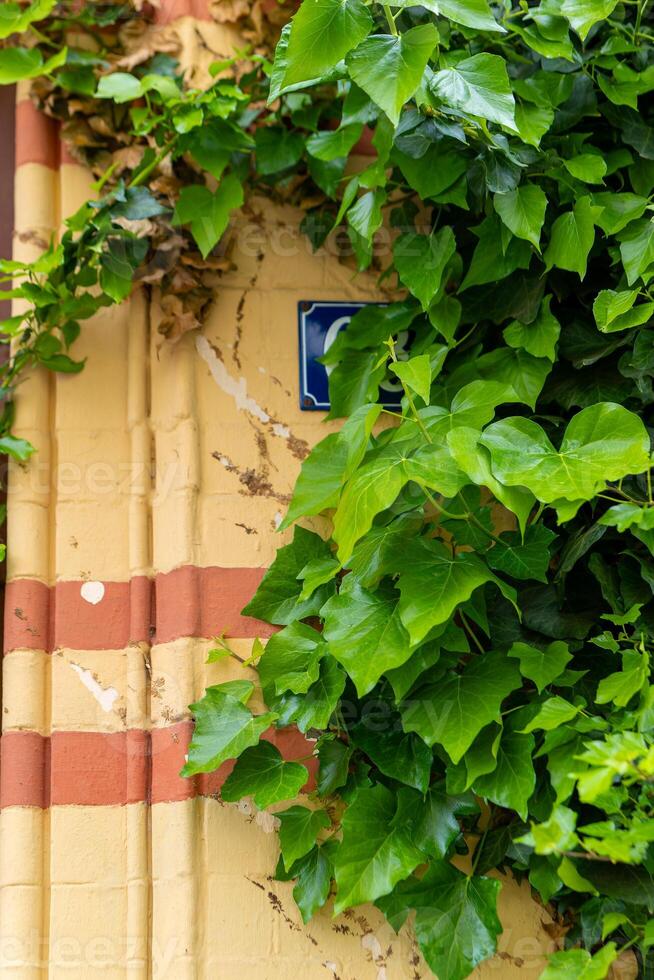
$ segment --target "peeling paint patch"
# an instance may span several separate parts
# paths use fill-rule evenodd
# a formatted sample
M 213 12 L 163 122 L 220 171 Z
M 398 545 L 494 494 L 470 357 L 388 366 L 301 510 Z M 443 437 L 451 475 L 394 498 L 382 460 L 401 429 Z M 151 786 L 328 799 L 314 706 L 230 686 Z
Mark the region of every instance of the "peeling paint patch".
M 212 376 L 219 388 L 233 399 L 238 410 L 245 412 L 268 426 L 270 432 L 276 436 L 287 441 L 289 449 L 297 458 L 302 460 L 308 455 L 309 447 L 305 441 L 294 436 L 289 427 L 274 418 L 247 393 L 247 383 L 244 377 L 236 378 L 228 372 L 217 351 L 205 336 L 198 335 L 195 342 L 197 351 L 209 368 Z
M 250 797 L 245 797 L 236 804 L 238 810 L 246 816 L 253 818 L 255 823 L 266 833 L 272 833 L 281 827 L 281 821 L 271 813 L 258 810 L 254 805 Z
M 361 940 L 362 947 L 370 953 L 374 962 L 378 969 L 376 980 L 387 980 L 387 976 L 383 951 L 380 943 L 374 933 L 370 932 L 364 935 Z
M 98 581 L 89 581 L 83 583 L 80 590 L 80 594 L 84 600 L 93 605 L 96 605 L 101 602 L 105 594 L 105 588 L 103 583 Z
M 246 380 L 242 377 L 236 379 L 229 373 L 212 348 L 207 338 L 199 334 L 196 339 L 196 349 L 209 368 L 213 378 L 221 390 L 232 397 L 239 411 L 245 411 L 252 415 L 260 421 L 266 423 L 270 422 L 270 417 L 247 392 Z
M 115 702 L 119 697 L 119 693 L 115 688 L 111 687 L 103 688 L 92 674 L 90 670 L 86 669 L 75 663 L 71 663 L 70 667 L 79 677 L 83 685 L 90 693 L 105 712 L 110 712 Z

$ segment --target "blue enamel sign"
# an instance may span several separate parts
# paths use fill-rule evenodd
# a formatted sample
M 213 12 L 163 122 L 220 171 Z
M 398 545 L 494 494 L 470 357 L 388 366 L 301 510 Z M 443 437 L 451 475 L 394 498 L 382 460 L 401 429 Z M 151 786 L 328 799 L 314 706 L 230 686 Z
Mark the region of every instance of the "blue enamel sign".
M 328 378 L 331 368 L 327 368 L 318 362 L 318 358 L 325 354 L 340 331 L 348 325 L 352 316 L 364 306 L 379 305 L 359 302 L 301 301 L 298 305 L 300 362 L 300 406 L 303 411 L 326 410 L 330 409 Z M 380 400 L 384 406 L 395 407 L 400 404 L 402 395 L 401 384 L 392 382 L 384 382 L 380 390 Z

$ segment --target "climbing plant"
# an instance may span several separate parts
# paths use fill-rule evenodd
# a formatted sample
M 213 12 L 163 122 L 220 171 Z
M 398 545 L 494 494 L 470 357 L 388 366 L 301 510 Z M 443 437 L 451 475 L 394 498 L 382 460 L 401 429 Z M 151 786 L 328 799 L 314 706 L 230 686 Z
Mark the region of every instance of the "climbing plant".
M 654 704 L 649 657 L 654 620 L 654 502 L 650 475 L 654 361 L 654 222 L 654 90 L 653 19 L 647 0 L 543 0 L 539 3 L 433 0 L 422 4 L 305 0 L 281 33 L 273 63 L 257 50 L 217 66 L 214 85 L 190 90 L 173 59 L 152 53 L 125 71 L 118 29 L 92 27 L 97 53 L 61 48 L 69 26 L 56 20 L 56 3 L 6 4 L 9 34 L 28 31 L 29 45 L 0 51 L 0 79 L 39 76 L 35 97 L 76 132 L 95 114 L 111 121 L 88 154 L 99 178 L 97 197 L 70 220 L 64 238 L 32 265 L 3 264 L 28 307 L 3 327 L 16 345 L 4 378 L 8 394 L 25 364 L 77 371 L 69 351 L 82 318 L 128 295 L 133 279 L 157 284 L 169 306 L 168 334 L 197 325 L 226 257 L 221 240 L 231 214 L 253 188 L 305 204 L 304 228 L 316 248 L 335 235 L 344 259 L 396 289 L 392 303 L 362 308 L 329 351 L 331 416 L 346 419 L 304 462 L 283 527 L 296 526 L 244 612 L 282 628 L 252 653 L 267 710 L 253 714 L 249 679 L 212 686 L 193 708 L 197 725 L 183 774 L 191 776 L 237 760 L 221 791 L 226 802 L 252 797 L 257 808 L 275 807 L 282 850 L 276 877 L 294 881 L 294 895 L 305 922 L 333 895 L 336 912 L 373 901 L 397 930 L 410 917 L 427 964 L 443 980 L 460 980 L 497 949 L 499 880 L 492 869 L 510 870 L 558 914 L 566 947 L 551 957 L 543 978 L 603 978 L 622 950 L 632 950 L 642 977 L 651 977 L 654 936 Z M 264 734 L 291 725 L 306 734 L 315 771 L 284 759 Z M 380 407 L 380 384 L 398 380 L 405 395 L 397 411 Z M 186 291 L 177 279 L 178 256 L 196 271 Z M 126 146 L 139 152 L 137 164 L 121 165 Z M 234 656 L 225 638 L 210 659 Z M 137 12 L 120 4 L 111 23 Z M 23 455 L 30 448 L 5 442 L 4 449 Z M 374 155 L 358 155 L 363 138 Z

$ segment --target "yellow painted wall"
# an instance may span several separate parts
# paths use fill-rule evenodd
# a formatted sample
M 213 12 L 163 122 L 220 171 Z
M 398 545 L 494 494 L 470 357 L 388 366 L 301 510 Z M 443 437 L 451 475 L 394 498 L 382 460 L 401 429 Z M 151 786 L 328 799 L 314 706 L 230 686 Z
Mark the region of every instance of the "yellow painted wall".
M 253 199 L 232 230 L 234 270 L 220 278 L 205 329 L 172 345 L 157 332 L 159 309 L 139 292 L 121 308 L 105 310 L 84 328 L 75 353 L 89 360 L 80 376 L 35 375 L 19 390 L 16 432 L 33 441 L 38 451 L 29 464 L 11 467 L 9 503 L 9 581 L 77 589 L 103 587 L 188 566 L 267 567 L 284 538 L 275 533 L 306 449 L 331 430 L 319 414 L 299 411 L 296 306 L 300 299 L 369 300 L 382 297 L 371 278 L 354 274 L 327 251 L 314 256 L 299 232 L 300 212 Z M 430 976 L 408 931 L 396 937 L 375 910 L 362 907 L 333 920 L 328 909 L 303 927 L 287 886 L 271 880 L 278 852 L 273 819 L 245 805 L 229 805 L 199 796 L 185 801 L 99 805 L 55 801 L 48 807 L 12 803 L 0 810 L 0 977 L 24 980 L 114 978 L 265 980 L 300 977 L 310 980 L 416 980 Z M 135 642 L 118 649 L 14 646 L 4 659 L 2 719 L 4 735 L 33 733 L 46 739 L 68 733 L 119 733 L 153 728 L 174 739 L 174 725 L 190 718 L 187 705 L 210 684 L 233 676 L 233 666 L 204 664 L 210 638 L 183 636 L 164 643 Z M 35 255 L 34 235 L 47 238 L 87 195 L 89 180 L 82 168 L 66 163 L 58 172 L 30 162 L 17 171 L 17 258 Z M 526 980 L 537 977 L 553 944 L 545 928 L 550 916 L 530 898 L 528 886 L 506 881 L 501 894 L 502 935 L 499 955 L 476 971 L 475 977 Z M 23 621 L 31 612 L 8 605 L 6 615 Z M 246 653 L 252 640 L 240 639 L 234 644 Z M 56 796 L 56 773 L 45 777 Z

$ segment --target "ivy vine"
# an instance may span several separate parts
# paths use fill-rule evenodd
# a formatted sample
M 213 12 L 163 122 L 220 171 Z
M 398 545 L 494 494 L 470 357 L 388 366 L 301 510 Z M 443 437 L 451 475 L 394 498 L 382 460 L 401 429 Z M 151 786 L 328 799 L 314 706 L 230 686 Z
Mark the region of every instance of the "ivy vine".
M 282 628 L 252 653 L 267 710 L 256 715 L 247 706 L 254 687 L 248 679 L 212 686 L 193 708 L 196 725 L 184 773 L 191 776 L 237 760 L 221 791 L 225 802 L 252 796 L 258 808 L 273 807 L 280 826 L 279 879 L 294 881 L 294 895 L 305 922 L 333 896 L 336 912 L 373 901 L 397 930 L 410 917 L 426 963 L 441 980 L 461 980 L 497 949 L 499 882 L 492 869 L 510 870 L 560 917 L 566 946 L 551 957 L 543 978 L 602 978 L 628 949 L 644 979 L 651 976 L 654 939 L 654 704 L 650 660 L 654 615 L 654 503 L 650 471 L 654 364 L 654 99 L 653 15 L 647 0 L 598 0 L 367 2 L 363 0 L 305 0 L 281 33 L 273 62 L 259 49 L 216 65 L 213 85 L 189 89 L 172 57 L 154 53 L 125 71 L 119 24 L 138 13 L 126 3 L 79 15 L 95 44 L 63 49 L 68 26 L 53 0 L 5 4 L 0 15 L 0 82 L 34 76 L 36 100 L 83 143 L 89 118 L 103 119 L 84 155 L 98 177 L 97 198 L 70 218 L 63 238 L 33 264 L 1 263 L 27 310 L 1 326 L 14 348 L 2 379 L 6 401 L 1 448 L 23 459 L 32 448 L 11 437 L 11 392 L 21 372 L 36 362 L 55 370 L 79 370 L 70 353 L 82 319 L 128 295 L 135 280 L 161 288 L 169 336 L 196 326 L 229 258 L 222 235 L 252 188 L 307 204 L 303 228 L 317 249 L 334 233 L 346 260 L 396 286 L 400 300 L 360 310 L 329 351 L 331 416 L 347 420 L 305 460 L 282 528 L 296 527 L 244 612 Z M 310 774 L 261 737 L 272 727 L 295 726 L 313 741 L 318 773 L 308 798 L 293 803 Z M 404 396 L 398 413 L 379 406 L 379 387 L 388 378 L 401 382 Z M 234 657 L 227 638 L 209 658 Z M 362 138 L 373 147 L 372 158 L 356 154 Z M 408 357 L 399 353 L 398 339 L 409 333 Z

